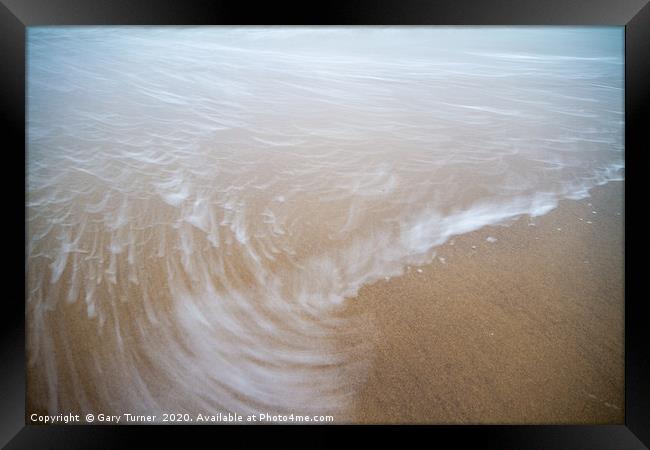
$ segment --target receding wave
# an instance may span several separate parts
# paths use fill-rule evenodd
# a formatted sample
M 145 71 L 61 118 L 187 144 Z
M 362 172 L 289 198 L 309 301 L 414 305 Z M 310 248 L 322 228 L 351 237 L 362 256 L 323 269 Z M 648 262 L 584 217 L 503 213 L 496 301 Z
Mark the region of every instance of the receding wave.
M 453 236 L 527 215 L 545 215 L 563 198 L 585 198 L 592 186 L 623 178 L 623 67 L 621 54 L 583 45 L 596 30 L 508 31 L 521 37 L 504 43 L 502 30 L 367 28 L 293 29 L 181 28 L 31 28 L 28 35 L 27 286 L 29 381 L 32 400 L 48 412 L 260 412 L 335 413 L 340 421 L 350 417 L 355 393 L 365 379 L 374 349 L 371 317 L 343 314 L 362 285 L 401 274 L 407 265 L 431 262 L 437 247 Z M 532 50 L 519 47 L 548 38 Z

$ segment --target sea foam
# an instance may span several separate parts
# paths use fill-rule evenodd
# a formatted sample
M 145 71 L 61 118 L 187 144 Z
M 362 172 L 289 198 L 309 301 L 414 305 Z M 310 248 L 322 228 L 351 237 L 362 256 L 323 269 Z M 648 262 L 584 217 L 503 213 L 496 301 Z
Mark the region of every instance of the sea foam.
M 33 396 L 51 415 L 61 411 L 120 413 L 227 411 L 242 413 L 335 413 L 341 421 L 352 415 L 353 395 L 366 378 L 375 338 L 370 318 L 343 312 L 364 285 L 405 273 L 406 267 L 432 262 L 436 248 L 460 234 L 550 212 L 563 199 L 584 199 L 594 186 L 624 178 L 623 129 L 623 59 L 614 41 L 622 44 L 622 33 L 614 29 L 517 30 L 364 28 L 126 28 L 36 28 L 28 30 L 27 284 L 28 348 Z

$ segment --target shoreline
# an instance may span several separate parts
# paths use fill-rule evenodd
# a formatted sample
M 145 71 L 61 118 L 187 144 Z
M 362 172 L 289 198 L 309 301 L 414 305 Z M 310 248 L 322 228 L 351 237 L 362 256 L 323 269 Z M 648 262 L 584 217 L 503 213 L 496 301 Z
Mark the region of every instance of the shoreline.
M 367 334 L 377 337 L 368 380 L 356 397 L 354 423 L 494 423 L 603 424 L 624 423 L 624 251 L 623 200 L 624 181 L 614 181 L 592 189 L 589 197 L 579 200 L 562 199 L 555 209 L 540 217 L 523 216 L 506 226 L 489 226 L 452 238 L 437 249 L 433 262 L 425 266 L 410 266 L 404 275 L 367 285 L 346 305 L 346 314 L 370 316 Z
M 432 263 L 411 267 L 402 275 L 361 286 L 355 298 L 349 298 L 331 314 L 332 324 L 327 342 L 330 355 L 351 355 L 350 348 L 358 348 L 354 362 L 331 368 L 340 399 L 352 400 L 352 409 L 339 416 L 341 423 L 519 424 L 607 424 L 624 422 L 623 182 L 616 181 L 592 189 L 590 197 L 580 200 L 561 200 L 556 208 L 540 217 L 523 216 L 505 225 L 492 225 L 452 238 L 438 248 Z M 122 372 L 136 366 L 157 398 L 165 399 L 162 388 L 177 382 L 146 364 L 133 366 L 134 361 L 123 356 L 123 344 L 138 359 L 157 349 L 157 338 L 183 342 L 181 336 L 165 327 L 151 327 L 147 333 L 136 327 L 147 315 L 142 302 L 114 303 L 114 318 L 107 323 L 109 334 L 97 333 L 95 322 L 86 319 L 85 302 L 64 303 L 56 316 L 57 332 L 54 359 L 65 375 L 56 388 L 67 403 L 77 401 L 79 385 L 86 405 L 102 405 L 101 392 L 111 392 L 116 404 L 129 404 L 128 377 L 106 380 L 94 369 L 95 358 L 121 364 Z M 44 393 L 47 389 L 32 366 L 27 373 L 27 411 L 45 414 Z M 167 305 L 159 318 L 167 325 L 174 324 L 176 310 Z M 310 392 L 317 399 L 332 393 L 321 383 Z M 96 379 L 107 383 L 99 393 L 93 385 Z M 247 319 L 241 311 L 233 311 L 233 317 Z M 109 407 L 104 413 L 118 413 Z

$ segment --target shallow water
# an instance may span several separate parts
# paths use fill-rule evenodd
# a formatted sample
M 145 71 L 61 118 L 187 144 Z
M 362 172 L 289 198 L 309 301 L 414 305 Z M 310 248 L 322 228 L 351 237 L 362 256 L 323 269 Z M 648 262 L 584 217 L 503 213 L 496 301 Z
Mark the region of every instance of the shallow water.
M 592 186 L 624 177 L 623 28 L 234 28 L 73 27 L 28 29 L 27 279 L 31 402 L 50 412 L 257 412 L 334 413 L 344 420 L 371 359 L 373 338 L 367 317 L 342 316 L 342 309 L 363 284 L 401 274 L 408 264 L 425 263 L 435 257 L 435 248 L 453 236 L 526 215 L 541 215 L 553 209 L 561 198 L 584 198 Z

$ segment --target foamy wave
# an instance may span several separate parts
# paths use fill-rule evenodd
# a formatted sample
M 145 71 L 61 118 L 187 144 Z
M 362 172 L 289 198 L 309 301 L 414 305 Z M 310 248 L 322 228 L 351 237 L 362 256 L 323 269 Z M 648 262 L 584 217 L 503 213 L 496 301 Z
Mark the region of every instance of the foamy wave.
M 97 29 L 30 30 L 28 126 L 28 344 L 31 401 L 51 412 L 217 412 L 334 413 L 340 421 L 353 416 L 354 396 L 367 375 L 374 337 L 371 318 L 346 313 L 347 304 L 364 284 L 402 273 L 407 265 L 431 262 L 436 248 L 455 236 L 525 216 L 545 215 L 563 199 L 583 199 L 593 186 L 623 178 L 622 68 L 606 55 L 563 55 L 531 57 L 525 52 L 506 49 L 495 55 L 473 50 L 481 41 L 463 40 L 469 51 L 430 50 L 451 32 L 383 30 L 332 33 L 306 29 L 297 34 L 268 30 L 173 29 L 154 34 L 136 28 L 114 33 Z M 288 49 L 285 43 L 300 37 L 300 45 Z M 410 51 L 396 52 L 395 41 Z

